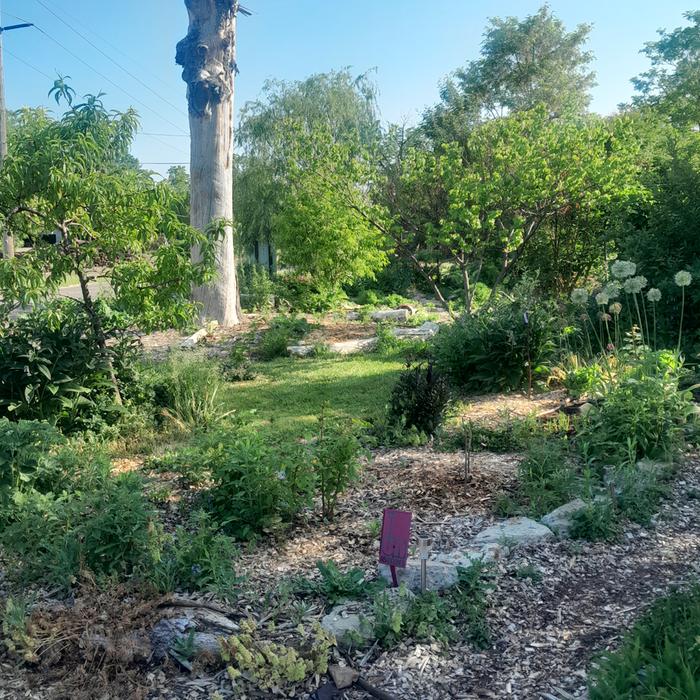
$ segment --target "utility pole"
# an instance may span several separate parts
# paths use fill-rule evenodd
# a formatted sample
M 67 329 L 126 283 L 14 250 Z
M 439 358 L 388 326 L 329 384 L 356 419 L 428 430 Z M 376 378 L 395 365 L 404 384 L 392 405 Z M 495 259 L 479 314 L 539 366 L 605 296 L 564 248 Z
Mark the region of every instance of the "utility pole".
M 3 54 L 3 34 L 7 31 L 34 26 L 32 23 L 22 23 L 4 27 L 0 26 L 0 168 L 1 168 L 7 155 L 7 114 L 5 96 L 4 77 Z M 8 259 L 13 258 L 15 253 L 13 237 L 7 229 L 3 229 L 3 256 Z

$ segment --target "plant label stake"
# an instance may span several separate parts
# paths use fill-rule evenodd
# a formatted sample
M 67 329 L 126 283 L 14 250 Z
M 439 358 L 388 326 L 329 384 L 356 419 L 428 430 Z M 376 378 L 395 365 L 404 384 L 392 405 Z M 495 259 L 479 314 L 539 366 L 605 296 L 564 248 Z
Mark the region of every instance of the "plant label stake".
M 429 557 L 431 540 L 424 537 L 419 537 L 418 544 L 418 549 L 421 566 L 421 593 L 424 594 L 427 589 L 427 562 Z
M 398 587 L 398 581 L 395 567 L 405 568 L 408 557 L 412 514 L 410 512 L 388 509 L 384 509 L 383 514 L 380 548 L 379 562 L 388 565 L 391 571 L 393 587 Z

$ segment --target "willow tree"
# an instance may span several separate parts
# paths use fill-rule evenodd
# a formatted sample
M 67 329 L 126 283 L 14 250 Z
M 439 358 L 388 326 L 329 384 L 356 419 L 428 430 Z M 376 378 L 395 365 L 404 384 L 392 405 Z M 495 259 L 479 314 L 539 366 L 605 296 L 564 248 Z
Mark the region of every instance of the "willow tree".
M 233 206 L 233 84 L 236 67 L 235 58 L 236 18 L 239 8 L 238 0 L 184 0 L 189 16 L 189 34 L 177 44 L 176 62 L 183 67 L 182 76 L 187 85 L 187 93 L 191 142 L 190 163 L 190 224 L 201 230 L 217 223 L 224 223 L 224 233 L 217 244 L 216 254 L 218 273 L 212 283 L 193 289 L 194 300 L 201 304 L 200 317 L 216 320 L 225 327 L 239 323 L 239 302 L 232 228 Z M 193 263 L 199 260 L 201 252 L 196 246 L 192 251 Z

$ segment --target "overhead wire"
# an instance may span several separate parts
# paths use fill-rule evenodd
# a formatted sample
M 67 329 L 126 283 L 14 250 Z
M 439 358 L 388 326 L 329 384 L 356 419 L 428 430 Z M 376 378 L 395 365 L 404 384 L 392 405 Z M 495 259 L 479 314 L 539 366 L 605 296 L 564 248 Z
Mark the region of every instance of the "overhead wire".
M 28 61 L 19 56 L 10 50 L 5 47 L 3 47 L 4 52 L 25 65 L 36 72 L 49 79 L 50 80 L 55 79 Z
M 118 55 L 128 60 L 140 70 L 162 84 L 164 86 L 168 88 L 170 87 L 162 78 L 152 71 L 138 62 L 133 57 L 101 35 L 96 32 L 95 30 L 63 8 L 61 8 L 63 15 L 79 26 L 88 31 L 98 40 L 108 46 Z
M 157 111 L 122 87 L 113 80 L 96 69 L 81 57 L 75 53 L 41 27 L 33 23 L 35 28 L 74 58 L 78 60 L 103 79 L 119 90 L 132 100 L 156 115 L 166 123 L 178 130 L 181 133 L 138 132 L 138 135 L 149 137 L 166 147 L 185 154 L 179 147 L 161 140 L 160 136 L 167 137 L 189 138 L 189 134 Z M 55 79 L 22 57 L 5 48 L 5 52 L 31 69 L 50 80 Z M 161 165 L 189 165 L 189 162 L 174 162 L 153 162 L 144 164 Z M 23 22 L 28 22 L 28 20 L 3 11 L 3 15 Z M 93 45 L 91 41 L 87 42 Z M 51 11 L 47 6 L 47 10 Z
M 92 47 L 130 77 L 150 92 L 156 97 L 182 115 L 188 116 L 180 107 L 161 95 L 149 85 L 128 69 L 122 65 L 96 44 L 88 37 L 74 27 L 56 12 L 52 9 L 42 0 L 35 0 L 37 3 Z

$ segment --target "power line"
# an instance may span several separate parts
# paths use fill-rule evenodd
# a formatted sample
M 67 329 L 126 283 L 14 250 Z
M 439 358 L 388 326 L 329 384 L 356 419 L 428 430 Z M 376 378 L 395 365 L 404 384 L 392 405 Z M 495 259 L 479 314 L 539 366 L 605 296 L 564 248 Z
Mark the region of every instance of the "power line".
M 123 88 L 107 76 L 96 69 L 80 56 L 67 47 L 61 42 L 40 27 L 36 26 L 37 30 L 39 31 L 73 57 L 109 83 L 125 94 L 132 100 L 158 116 L 162 120 L 179 131 L 184 135 L 187 134 L 178 125 L 172 122 L 157 111 L 145 103 Z
M 99 34 L 91 27 L 86 24 L 64 9 L 61 10 L 65 16 L 75 23 L 91 33 L 97 39 L 108 46 L 118 55 L 128 60 L 146 75 L 146 73 L 166 87 L 170 87 L 162 78 L 140 63 L 122 49 L 117 46 L 104 37 Z
M 175 134 L 169 133 L 147 132 L 140 132 L 142 135 L 160 137 L 176 137 L 180 138 L 184 137 L 189 138 L 189 134 Z
M 182 115 L 187 117 L 187 114 L 179 107 L 166 98 L 161 95 L 150 86 L 129 70 L 123 66 L 82 33 L 74 27 L 48 6 L 47 6 L 43 0 L 34 0 L 41 6 L 92 47 L 130 77 L 148 90 L 159 99 Z
M 34 65 L 22 58 L 5 47 L 4 48 L 4 53 L 8 54 L 31 69 L 50 80 L 54 80 L 54 78 L 43 71 Z

